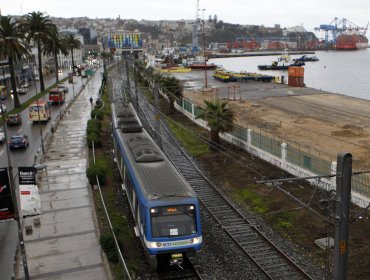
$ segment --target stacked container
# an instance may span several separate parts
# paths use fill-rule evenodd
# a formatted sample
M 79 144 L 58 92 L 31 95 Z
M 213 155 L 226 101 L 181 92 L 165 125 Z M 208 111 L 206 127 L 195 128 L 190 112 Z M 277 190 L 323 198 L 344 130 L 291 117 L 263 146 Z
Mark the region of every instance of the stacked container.
M 304 81 L 304 68 L 302 67 L 290 66 L 288 69 L 288 85 L 292 87 L 303 87 L 305 86 Z

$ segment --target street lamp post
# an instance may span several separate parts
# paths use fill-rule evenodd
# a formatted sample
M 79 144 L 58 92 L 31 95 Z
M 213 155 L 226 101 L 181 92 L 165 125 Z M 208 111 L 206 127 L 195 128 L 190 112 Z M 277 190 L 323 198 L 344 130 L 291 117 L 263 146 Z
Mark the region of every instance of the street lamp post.
M 14 206 L 15 221 L 16 220 L 17 221 L 18 233 L 19 243 L 23 265 L 24 271 L 24 278 L 27 280 L 31 279 L 30 278 L 28 268 L 27 259 L 24 241 L 22 228 L 20 218 L 18 204 L 18 202 L 16 194 L 15 185 L 12 168 L 9 145 L 7 144 L 6 145 L 6 150 L 8 169 L 9 179 L 11 194 L 12 202 Z M 2 98 L 0 98 L 1 113 L 2 121 L 3 128 L 5 137 L 5 143 L 7 143 L 7 138 L 8 139 L 7 135 L 7 131 L 5 123 L 5 114 L 3 108 Z

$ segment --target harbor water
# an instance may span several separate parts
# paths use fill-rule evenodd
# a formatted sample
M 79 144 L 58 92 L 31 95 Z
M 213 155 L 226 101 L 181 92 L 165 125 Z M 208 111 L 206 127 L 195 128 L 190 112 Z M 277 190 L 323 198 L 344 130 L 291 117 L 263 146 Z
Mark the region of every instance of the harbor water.
M 304 83 L 308 87 L 341 94 L 358 98 L 370 100 L 370 49 L 365 49 L 356 51 L 321 51 L 314 53 L 320 60 L 316 62 L 306 62 L 304 77 Z M 280 56 L 257 56 L 255 57 L 217 58 L 208 60 L 228 70 L 238 72 L 242 71 L 267 74 L 275 76 L 287 76 L 287 71 L 260 71 L 256 66 L 264 64 L 270 64 Z M 302 55 L 292 55 L 291 59 L 300 57 Z

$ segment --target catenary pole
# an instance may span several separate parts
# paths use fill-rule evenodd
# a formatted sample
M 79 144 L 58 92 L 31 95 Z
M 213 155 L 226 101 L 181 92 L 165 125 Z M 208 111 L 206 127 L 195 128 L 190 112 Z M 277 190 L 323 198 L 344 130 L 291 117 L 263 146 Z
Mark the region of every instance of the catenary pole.
M 349 238 L 349 228 L 348 224 L 349 220 L 351 197 L 351 186 L 352 164 L 352 155 L 349 153 L 343 152 L 337 155 L 337 172 L 338 176 L 336 181 L 337 185 L 336 190 L 335 230 L 334 257 L 334 266 L 333 279 L 338 280 L 343 280 L 347 279 L 347 264 L 348 260 Z

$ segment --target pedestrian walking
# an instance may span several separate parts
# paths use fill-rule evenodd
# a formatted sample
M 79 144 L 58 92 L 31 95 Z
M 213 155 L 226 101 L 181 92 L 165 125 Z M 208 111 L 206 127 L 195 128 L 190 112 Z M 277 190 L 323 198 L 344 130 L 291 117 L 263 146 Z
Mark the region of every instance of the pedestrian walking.
M 89 100 L 91 105 L 92 107 L 93 105 L 93 98 L 91 96 Z

